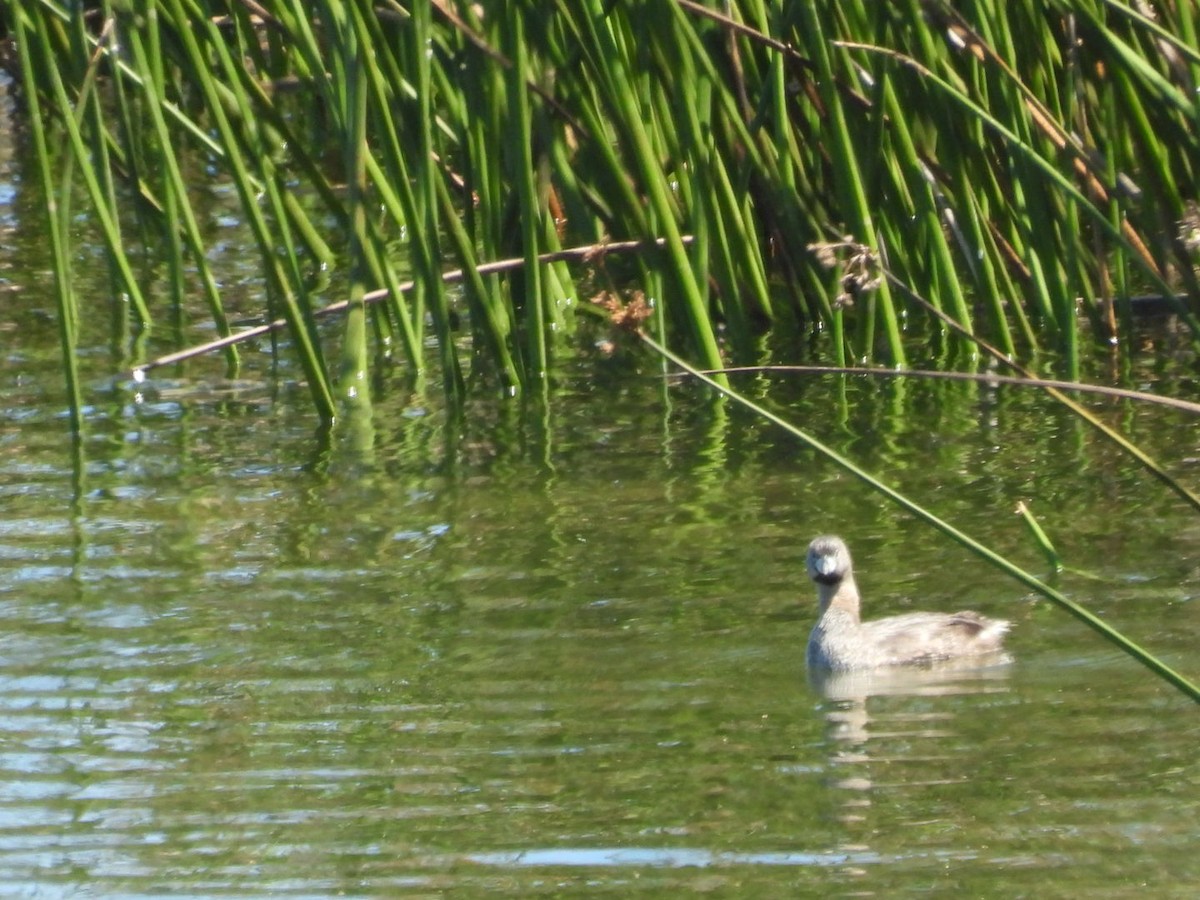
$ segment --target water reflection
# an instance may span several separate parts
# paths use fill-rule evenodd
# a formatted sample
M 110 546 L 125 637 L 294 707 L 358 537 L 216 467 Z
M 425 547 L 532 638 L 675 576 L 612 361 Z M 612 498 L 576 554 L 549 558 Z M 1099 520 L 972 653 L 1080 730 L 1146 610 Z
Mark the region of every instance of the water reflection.
M 1010 673 L 1012 659 L 1009 654 L 1001 652 L 983 657 L 972 657 L 949 660 L 932 665 L 914 666 L 895 666 L 845 672 L 809 671 L 809 682 L 826 700 L 837 703 L 865 703 L 868 698 L 876 696 L 929 696 L 986 693 L 1006 690 L 1005 683 Z
M 1012 659 L 1002 652 L 984 657 L 950 660 L 932 666 L 901 666 L 846 672 L 809 671 L 809 684 L 825 698 L 826 733 L 829 750 L 828 764 L 834 790 L 842 791 L 839 819 L 845 826 L 868 821 L 877 782 L 872 774 L 876 765 L 923 759 L 929 766 L 905 780 L 905 788 L 967 778 L 953 767 L 935 763 L 949 754 L 939 742 L 954 735 L 955 707 L 948 704 L 932 705 L 926 702 L 905 703 L 904 698 L 944 698 L 1007 692 Z M 872 716 L 872 698 L 900 698 Z M 850 843 L 842 849 L 862 853 L 867 847 Z M 959 715 L 970 714 L 972 707 L 958 708 Z M 892 766 L 889 777 L 894 780 L 897 774 Z M 898 739 L 903 745 L 896 757 Z

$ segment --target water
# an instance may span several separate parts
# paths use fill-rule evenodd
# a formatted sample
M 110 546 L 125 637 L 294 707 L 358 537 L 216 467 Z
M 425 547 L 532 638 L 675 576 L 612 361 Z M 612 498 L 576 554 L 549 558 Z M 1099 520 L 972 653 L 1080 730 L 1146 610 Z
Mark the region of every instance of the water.
M 583 372 L 556 396 L 553 441 L 537 441 L 519 415 L 476 421 L 451 457 L 439 413 L 399 396 L 385 401 L 374 455 L 319 451 L 301 393 L 276 399 L 265 382 L 228 391 L 164 381 L 135 396 L 96 382 L 84 473 L 75 476 L 53 381 L 52 344 L 42 359 L 4 363 L 0 394 L 0 879 L 14 895 L 183 896 L 628 893 L 821 894 L 1116 895 L 1145 886 L 1161 896 L 1188 896 L 1200 883 L 1193 847 L 1197 805 L 1195 706 L 1076 624 L 780 436 L 735 412 L 722 420 L 691 388 L 674 387 L 669 409 L 653 377 L 629 377 L 599 386 Z M 839 423 L 837 386 L 817 381 L 801 389 L 773 386 L 778 406 L 965 528 L 1035 569 L 1040 561 L 1011 506 L 1029 499 L 1073 567 L 1062 589 L 1195 676 L 1194 636 L 1200 624 L 1195 516 L 1101 440 L 1036 395 L 849 382 L 849 415 Z M 962 672 L 909 672 L 816 690 L 803 674 L 802 646 L 814 612 L 800 557 L 809 535 L 833 528 L 852 540 L 870 613 L 965 606 L 1016 620 L 1012 664 Z M 1186 475 L 1193 434 L 1174 412 L 1129 413 L 1129 425 Z M 916 427 L 928 405 L 955 411 L 945 428 Z
M 225 383 L 214 359 L 136 387 L 119 377 L 100 323 L 83 347 L 89 434 L 77 458 L 67 441 L 49 290 L 36 272 L 37 235 L 15 226 L 0 271 L 0 603 L 0 890 L 12 896 L 602 896 L 706 894 L 721 896 L 1194 896 L 1199 887 L 1196 706 L 1077 624 L 760 421 L 710 404 L 699 390 L 589 359 L 563 370 L 549 410 L 481 402 L 462 429 L 448 428 L 438 402 L 392 389 L 380 401 L 374 447 L 320 446 L 296 368 L 251 353 L 242 381 Z M 959 385 L 785 378 L 741 381 L 746 390 L 973 535 L 1035 571 L 1043 564 L 1013 507 L 1027 500 L 1072 567 L 1057 586 L 1195 679 L 1200 618 L 1200 519 L 1117 449 L 1037 393 Z M 829 530 L 850 540 L 869 614 L 966 607 L 1015 620 L 1011 664 L 971 670 L 890 673 L 814 686 L 805 677 L 802 651 L 814 608 L 801 557 L 810 536 Z M 1195 489 L 1198 459 L 1194 422 L 1181 412 L 1087 401 Z M 1162 364 L 1143 358 L 1125 380 L 1199 400 L 1189 357 Z M 0 229 L 26 220 L 0 192 Z

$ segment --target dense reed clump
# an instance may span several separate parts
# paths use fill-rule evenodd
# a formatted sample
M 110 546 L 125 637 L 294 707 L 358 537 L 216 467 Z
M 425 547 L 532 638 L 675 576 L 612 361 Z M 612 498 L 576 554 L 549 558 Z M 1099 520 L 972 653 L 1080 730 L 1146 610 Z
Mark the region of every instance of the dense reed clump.
M 1200 138 L 1200 62 L 1192 5 L 1174 0 L 1129 4 L 1108 0 L 955 4 L 938 0 L 696 3 L 686 0 L 444 2 L 268 2 L 0 0 L 45 194 L 63 201 L 49 218 L 66 357 L 73 361 L 74 319 L 65 205 L 86 203 L 106 246 L 119 302 L 128 302 L 131 364 L 148 363 L 142 334 L 201 299 L 220 335 L 233 327 L 202 235 L 204 178 L 231 186 L 262 261 L 264 318 L 283 318 L 321 418 L 332 421 L 340 401 L 369 402 L 364 382 L 376 359 L 397 358 L 416 382 L 432 363 L 452 395 L 471 377 L 515 391 L 543 377 L 587 305 L 563 249 L 631 239 L 655 243 L 625 263 L 603 262 L 605 276 L 638 286 L 654 307 L 647 329 L 706 368 L 761 359 L 759 336 L 782 316 L 828 329 L 837 362 L 874 360 L 902 367 L 911 340 L 956 340 L 945 319 L 1013 354 L 1053 345 L 1073 366 L 1083 334 L 1118 339 L 1128 327 L 1131 295 L 1166 297 L 1197 338 L 1194 243 Z M 348 301 L 339 359 L 332 360 L 316 312 L 332 299 Z M 171 292 L 151 299 L 143 289 L 146 246 L 167 260 Z M 333 298 L 322 272 L 332 267 L 346 274 Z M 522 259 L 507 271 L 480 269 L 482 262 Z M 461 270 L 454 294 L 442 280 L 449 269 Z

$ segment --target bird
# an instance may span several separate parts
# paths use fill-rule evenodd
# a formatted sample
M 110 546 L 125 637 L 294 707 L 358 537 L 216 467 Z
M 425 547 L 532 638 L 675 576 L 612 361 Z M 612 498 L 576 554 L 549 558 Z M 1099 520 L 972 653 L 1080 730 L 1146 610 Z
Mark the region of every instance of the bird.
M 847 545 L 840 537 L 828 535 L 815 538 L 809 545 L 806 558 L 807 573 L 817 587 L 820 615 L 810 634 L 807 649 L 807 662 L 810 668 L 835 672 L 934 663 L 938 661 L 993 654 L 1001 650 L 1004 636 L 1011 627 L 1008 621 L 989 618 L 972 611 L 951 613 L 915 612 L 864 622 L 860 619 L 860 598 Z

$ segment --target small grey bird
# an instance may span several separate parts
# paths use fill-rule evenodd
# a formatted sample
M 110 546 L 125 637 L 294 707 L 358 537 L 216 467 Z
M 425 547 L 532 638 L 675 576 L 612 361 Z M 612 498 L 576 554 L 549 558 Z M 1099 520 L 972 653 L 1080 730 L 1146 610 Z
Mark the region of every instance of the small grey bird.
M 860 598 L 854 578 L 850 553 L 844 541 L 834 536 L 822 536 L 813 540 L 808 548 L 806 564 L 809 576 L 817 585 L 820 616 L 810 635 L 806 658 L 810 667 L 838 671 L 916 664 L 998 652 L 1010 625 L 1007 621 L 991 619 L 970 611 L 953 613 L 915 612 L 867 622 L 860 620 Z

